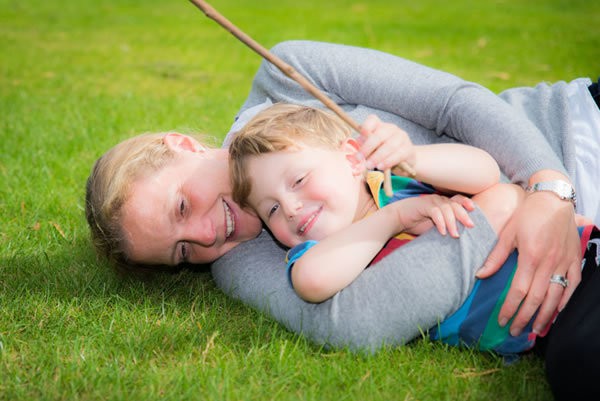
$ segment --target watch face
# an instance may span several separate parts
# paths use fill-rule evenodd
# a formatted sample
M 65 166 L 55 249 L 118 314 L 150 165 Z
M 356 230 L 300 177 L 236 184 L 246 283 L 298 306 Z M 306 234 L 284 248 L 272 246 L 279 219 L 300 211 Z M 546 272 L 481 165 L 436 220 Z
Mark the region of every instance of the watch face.
M 556 186 L 558 191 L 559 192 L 561 197 L 565 199 L 570 199 L 572 196 L 572 192 L 571 188 L 568 184 L 560 182 L 561 183 L 557 183 L 558 185 Z
M 549 185 L 549 189 L 556 191 L 562 198 L 566 198 L 570 196 L 570 190 L 564 185 L 560 185 L 563 183 L 554 183 Z
M 549 191 L 554 193 L 562 199 L 571 201 L 575 206 L 576 202 L 576 197 L 574 189 L 567 182 L 561 181 L 549 181 L 545 182 L 541 182 L 537 183 L 530 187 L 528 187 L 528 191 L 532 192 L 541 191 Z

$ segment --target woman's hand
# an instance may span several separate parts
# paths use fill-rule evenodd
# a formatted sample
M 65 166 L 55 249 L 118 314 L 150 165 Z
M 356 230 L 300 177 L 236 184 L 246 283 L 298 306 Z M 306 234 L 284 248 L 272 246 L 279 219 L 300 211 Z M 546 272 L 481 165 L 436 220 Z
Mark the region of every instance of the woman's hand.
M 500 234 L 498 243 L 490 254 L 477 276 L 482 279 L 491 276 L 502 266 L 508 256 L 515 248 L 519 250 L 518 265 L 511 287 L 499 315 L 499 325 L 504 326 L 514 316 L 510 331 L 512 335 L 518 335 L 531 319 L 535 312 L 540 308 L 532 329 L 541 333 L 557 310 L 562 310 L 581 280 L 581 253 L 579 237 L 576 227 L 572 203 L 559 199 L 555 194 L 544 192 L 536 192 L 528 195 L 521 206 L 517 209 Z M 555 274 L 568 277 L 569 283 L 565 289 L 560 285 L 550 283 L 550 277 Z
M 417 235 L 421 234 L 435 226 L 442 236 L 448 233 L 453 237 L 459 237 L 457 225 L 457 221 L 470 228 L 474 225 L 467 212 L 474 210 L 474 203 L 470 198 L 460 195 L 456 195 L 451 198 L 434 194 L 409 198 L 389 204 L 385 208 L 394 208 L 395 214 L 395 220 L 399 225 L 396 232 L 406 232 Z
M 403 161 L 412 166 L 415 162 L 415 148 L 407 133 L 395 125 L 390 123 L 384 123 L 375 115 L 369 115 L 361 126 L 360 136 L 358 140 L 361 145 L 359 150 L 366 160 L 366 167 L 369 169 L 377 169 L 382 171 L 396 167 Z M 400 170 L 398 175 L 404 174 Z

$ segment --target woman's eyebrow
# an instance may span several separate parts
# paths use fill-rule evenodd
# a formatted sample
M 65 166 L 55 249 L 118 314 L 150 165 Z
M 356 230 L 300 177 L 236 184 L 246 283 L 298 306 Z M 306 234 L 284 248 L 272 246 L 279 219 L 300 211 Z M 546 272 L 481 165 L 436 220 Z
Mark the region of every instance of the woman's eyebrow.
M 173 248 L 172 246 L 171 256 L 170 258 L 172 262 L 172 265 L 178 265 L 180 262 L 177 251 L 178 249 L 178 242 L 175 242 Z
M 170 230 L 166 230 L 172 233 L 176 232 L 177 222 L 181 219 L 180 212 L 180 200 L 183 196 L 181 187 L 179 187 L 174 191 L 170 191 L 170 194 L 167 194 L 166 199 L 166 203 L 165 207 L 168 215 L 167 222 L 169 225 Z M 179 257 L 178 250 L 180 241 L 176 238 L 171 247 L 171 254 L 170 259 L 174 266 L 182 262 Z

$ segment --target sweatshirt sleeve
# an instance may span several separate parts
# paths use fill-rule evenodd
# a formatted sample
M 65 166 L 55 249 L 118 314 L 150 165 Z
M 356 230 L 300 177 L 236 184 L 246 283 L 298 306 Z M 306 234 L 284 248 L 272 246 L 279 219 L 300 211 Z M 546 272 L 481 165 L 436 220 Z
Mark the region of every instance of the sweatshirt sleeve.
M 497 160 L 504 174 L 515 183 L 526 183 L 530 175 L 541 169 L 552 169 L 566 173 L 560 159 L 554 152 L 541 131 L 520 112 L 489 90 L 477 84 L 463 80 L 453 75 L 380 51 L 343 45 L 306 41 L 287 41 L 277 45 L 271 50 L 347 111 L 359 106 L 365 106 L 393 114 L 440 135 L 446 135 L 458 141 L 485 149 Z M 299 103 L 319 107 L 323 106 L 295 82 L 270 63 L 264 61 L 255 77 L 250 95 L 242 108 L 242 112 L 265 101 Z
M 227 294 L 265 313 L 292 331 L 305 336 L 316 343 L 331 347 L 348 347 L 354 350 L 374 351 L 385 345 L 403 345 L 451 314 L 464 302 L 474 283 L 474 272 L 483 262 L 497 238 L 481 213 L 477 209 L 471 215 L 476 227 L 461 230 L 460 239 L 439 235 L 436 230 L 431 230 L 405 245 L 365 271 L 350 285 L 330 299 L 318 304 L 305 302 L 298 297 L 288 282 L 284 260 L 286 251 L 277 245 L 267 232 L 263 232 L 258 238 L 239 245 L 212 264 L 212 274 L 217 285 Z
M 466 300 L 474 281 L 474 273 L 481 265 L 495 244 L 496 236 L 482 214 L 478 210 L 470 214 L 476 226 L 462 231 L 459 239 L 440 236 L 435 230 L 431 230 L 393 252 L 365 271 L 349 286 L 327 301 L 318 304 L 308 303 L 300 299 L 289 285 L 284 261 L 285 253 L 265 231 L 257 239 L 241 244 L 215 262 L 211 268 L 215 282 L 225 293 L 267 314 L 294 332 L 304 335 L 316 343 L 331 346 L 374 350 L 385 344 L 398 345 L 406 343 L 454 312 Z M 532 173 L 545 167 L 563 171 L 562 165 L 536 126 L 489 90 L 446 73 L 377 51 L 341 45 L 302 41 L 289 41 L 276 46 L 271 50 L 298 71 L 348 112 L 364 107 L 398 116 L 431 135 L 450 136 L 456 140 L 486 149 L 497 159 L 504 173 L 515 182 L 525 182 Z M 254 79 L 251 92 L 241 110 L 240 115 L 254 107 L 259 110 L 266 101 L 298 103 L 321 107 L 320 103 L 273 65 L 264 61 Z

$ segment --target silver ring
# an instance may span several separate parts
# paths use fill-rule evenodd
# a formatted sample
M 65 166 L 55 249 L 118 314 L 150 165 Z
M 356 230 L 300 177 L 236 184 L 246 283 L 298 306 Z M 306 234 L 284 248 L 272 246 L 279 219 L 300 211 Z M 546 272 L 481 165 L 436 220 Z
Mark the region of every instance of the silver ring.
M 550 281 L 552 283 L 558 284 L 565 288 L 567 287 L 569 283 L 567 279 L 563 276 L 561 275 L 555 274 L 551 276 Z

